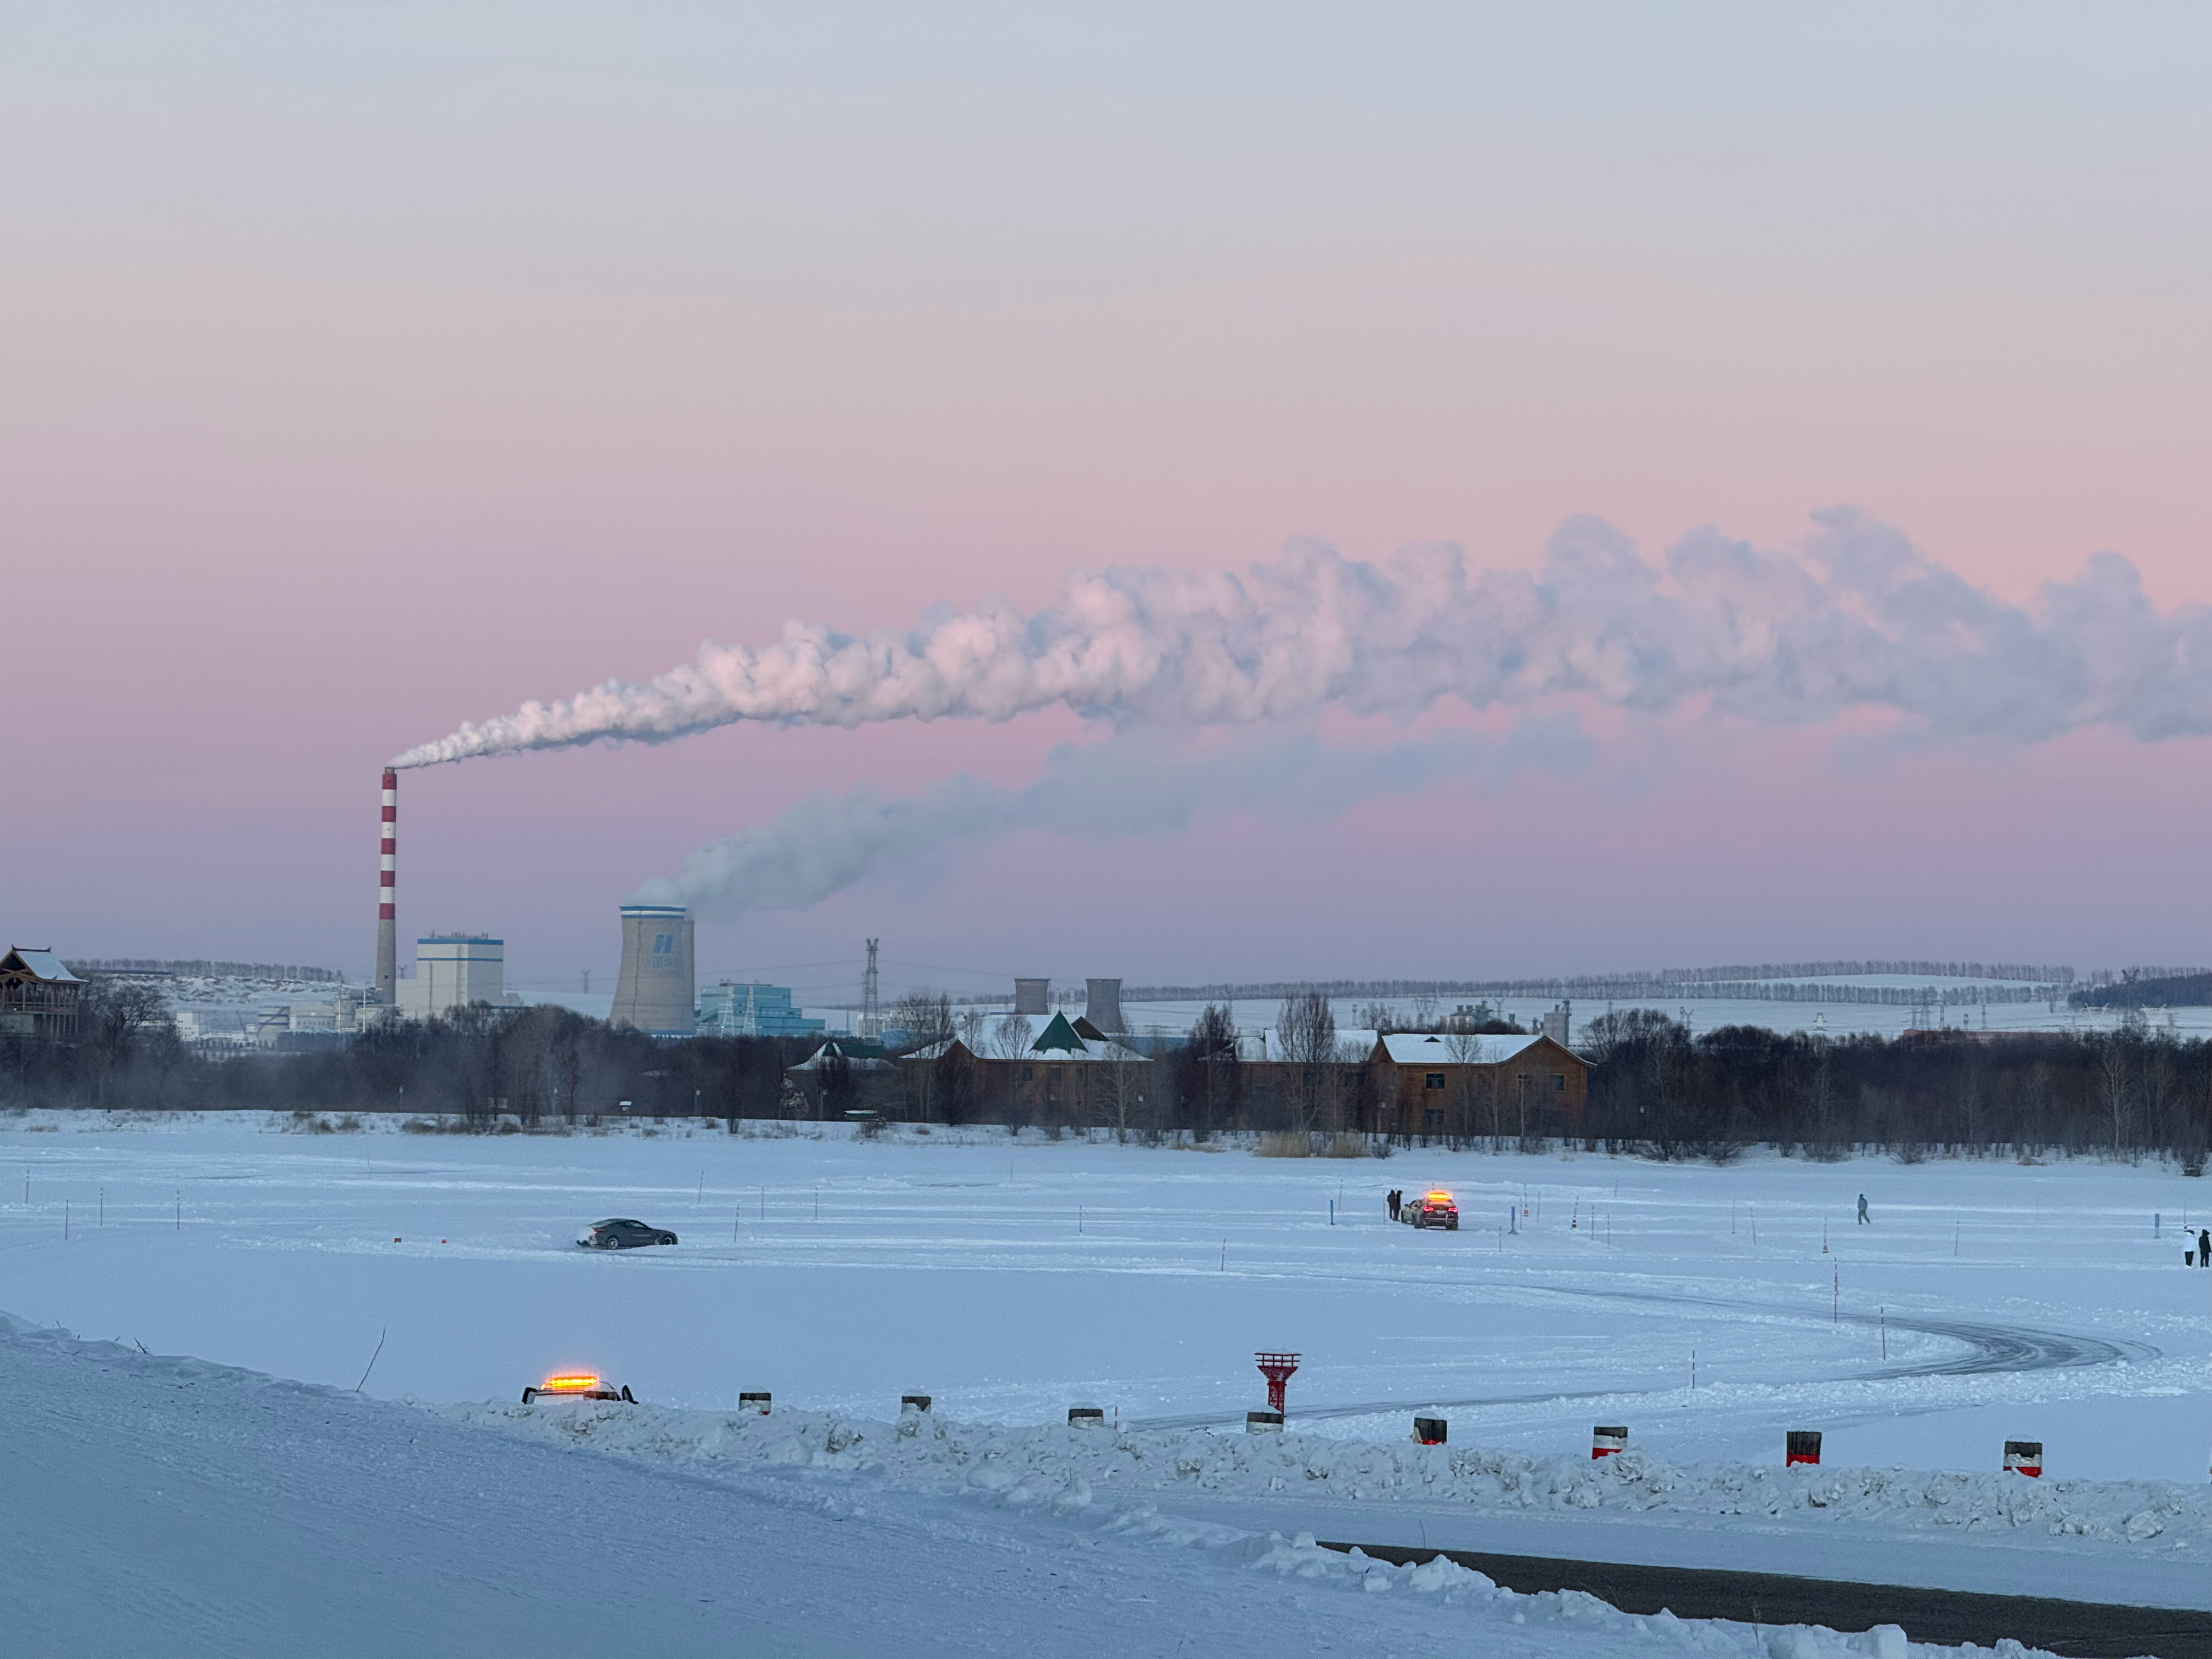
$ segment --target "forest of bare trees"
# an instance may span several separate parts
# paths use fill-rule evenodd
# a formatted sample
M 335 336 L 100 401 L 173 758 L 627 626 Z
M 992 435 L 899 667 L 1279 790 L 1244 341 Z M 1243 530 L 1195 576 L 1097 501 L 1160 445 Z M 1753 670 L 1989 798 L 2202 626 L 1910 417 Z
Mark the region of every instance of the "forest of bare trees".
M 1256 1131 L 1329 1137 L 1370 1134 L 1381 1091 L 1366 1055 L 1346 1052 L 1323 997 L 1290 1005 L 1279 1030 L 1281 1057 L 1261 1064 L 1242 1057 L 1227 1011 L 1209 1006 L 1188 1032 L 1152 1043 L 1152 1058 L 1100 1066 L 1046 1118 L 1012 1085 L 1034 1030 L 1023 1017 L 955 1011 L 940 998 L 900 1011 L 908 1030 L 963 1039 L 939 1060 L 906 1060 L 887 1071 L 836 1069 L 798 1091 L 786 1079 L 815 1039 L 704 1037 L 670 1044 L 555 1007 L 467 1009 L 428 1023 L 401 1022 L 325 1052 L 202 1057 L 179 1043 L 156 993 L 125 981 L 97 981 L 88 994 L 81 1039 L 68 1044 L 0 1036 L 0 1106 L 182 1111 L 238 1109 L 401 1112 L 526 1125 L 623 1115 L 754 1118 L 867 1112 L 922 1121 L 1109 1127 L 1138 1137 Z M 1593 1064 L 1586 1109 L 1568 1121 L 1547 1102 L 1501 1096 L 1463 1073 L 1441 1141 L 1485 1152 L 1571 1145 L 1658 1158 L 1725 1159 L 1760 1145 L 1818 1159 L 1876 1151 L 1907 1159 L 1961 1154 L 2169 1156 L 2201 1169 L 2212 1136 L 2212 1043 L 2173 1039 L 2136 1018 L 2114 1033 L 1984 1035 L 1959 1031 L 1832 1039 L 1735 1026 L 1697 1036 L 1654 1011 L 1638 1010 L 1593 1021 L 1583 1052 Z M 1452 1059 L 1472 1058 L 1473 1033 L 1446 1030 Z

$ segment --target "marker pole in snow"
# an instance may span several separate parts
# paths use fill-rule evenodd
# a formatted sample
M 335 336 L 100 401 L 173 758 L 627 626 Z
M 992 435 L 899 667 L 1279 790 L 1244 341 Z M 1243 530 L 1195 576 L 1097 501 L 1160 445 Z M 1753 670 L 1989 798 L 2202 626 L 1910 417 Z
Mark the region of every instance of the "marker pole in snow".
M 1334 1224 L 1336 1204 L 1334 1200 L 1331 1199 L 1328 1203 L 1328 1224 L 1333 1227 Z
M 1226 1241 L 1225 1237 L 1222 1242 L 1220 1268 L 1222 1272 L 1225 1273 Z
M 70 1210 L 69 1200 L 64 1200 L 64 1238 L 66 1242 L 70 1236 Z
M 1880 1310 L 1878 1316 L 1880 1324 L 1881 1345 L 1881 1356 L 1886 1362 L 1887 1357 L 1886 1317 L 1886 1305 Z
M 1832 1289 L 1833 1301 L 1832 1311 L 1832 1323 L 1839 1324 L 1839 1266 L 1833 1268 Z

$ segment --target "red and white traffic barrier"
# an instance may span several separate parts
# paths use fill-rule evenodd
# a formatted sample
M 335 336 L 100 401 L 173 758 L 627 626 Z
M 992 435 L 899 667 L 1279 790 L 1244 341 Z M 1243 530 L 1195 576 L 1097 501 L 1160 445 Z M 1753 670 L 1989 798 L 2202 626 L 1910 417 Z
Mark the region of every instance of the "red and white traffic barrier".
M 2003 1467 L 2006 1471 L 2016 1473 L 2028 1478 L 2040 1478 L 2043 1468 L 2043 1442 L 2008 1440 L 2004 1443 Z
M 1093 1406 L 1078 1406 L 1068 1408 L 1067 1421 L 1070 1427 L 1096 1428 L 1103 1426 L 1105 1414 L 1103 1408 Z
M 1790 1431 L 1786 1432 L 1785 1466 L 1805 1465 L 1819 1466 L 1820 1461 L 1822 1433 L 1817 1431 Z
M 1424 1445 L 1443 1445 L 1447 1442 L 1448 1419 L 1435 1416 L 1416 1416 L 1413 1420 L 1413 1437 L 1416 1443 Z
M 1629 1431 L 1626 1425 L 1597 1425 L 1593 1428 L 1591 1456 L 1593 1460 L 1620 1454 L 1626 1449 Z
M 770 1393 L 741 1391 L 738 1397 L 738 1409 L 742 1413 L 770 1414 L 772 1400 Z

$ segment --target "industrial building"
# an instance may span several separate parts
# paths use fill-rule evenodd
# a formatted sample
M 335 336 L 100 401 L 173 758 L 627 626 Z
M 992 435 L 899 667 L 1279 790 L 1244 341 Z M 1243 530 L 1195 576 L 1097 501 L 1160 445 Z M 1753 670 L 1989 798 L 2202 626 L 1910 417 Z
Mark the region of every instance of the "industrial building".
M 398 1010 L 410 1018 L 427 1019 L 479 1003 L 498 1006 L 520 1006 L 504 988 L 503 939 L 465 933 L 434 933 L 417 939 L 415 977 L 398 981 Z
M 86 982 L 72 973 L 49 948 L 10 947 L 0 959 L 0 1034 L 65 1041 L 78 1036 L 81 1004 Z
M 635 904 L 620 907 L 623 943 L 617 985 L 610 1017 L 610 1024 L 631 1027 L 659 1037 L 688 1037 L 695 1034 L 696 1024 L 693 921 L 687 908 L 676 906 Z
M 736 984 L 726 980 L 700 994 L 696 1029 L 698 1036 L 817 1036 L 826 1031 L 826 1019 L 806 1017 L 793 1006 L 791 988 L 766 983 Z

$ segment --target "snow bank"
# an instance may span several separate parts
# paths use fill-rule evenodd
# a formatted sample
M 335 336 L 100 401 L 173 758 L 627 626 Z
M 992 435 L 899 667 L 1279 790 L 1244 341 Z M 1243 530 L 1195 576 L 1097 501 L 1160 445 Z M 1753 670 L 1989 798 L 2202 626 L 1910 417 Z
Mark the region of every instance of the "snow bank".
M 2041 1652 L 2006 1639 L 1991 1650 L 1914 1644 L 1893 1624 L 1850 1635 L 1816 1626 L 1766 1626 L 1625 1613 L 1582 1591 L 1517 1593 L 1443 1557 L 1405 1567 L 1318 1545 L 1312 1533 L 1260 1534 L 1164 1514 L 1151 1505 L 1100 1506 L 1102 1491 L 1160 1491 L 1194 1482 L 1272 1492 L 1292 1480 L 1379 1497 L 1395 1490 L 1512 1495 L 1530 1504 L 1616 1486 L 1642 1508 L 1684 1500 L 1696 1487 L 1652 1468 L 1539 1471 L 1542 1461 L 1273 1436 L 1245 1441 L 1203 1434 L 1138 1434 L 1055 1428 L 1014 1430 L 951 1423 L 926 1414 L 892 1425 L 810 1413 L 730 1415 L 564 1400 L 528 1407 L 488 1404 L 424 1407 L 450 1423 L 508 1431 L 652 1463 L 808 1469 L 878 1476 L 895 1487 L 976 1495 L 1010 1507 L 1036 1506 L 1066 1516 L 1089 1516 L 1104 1536 L 1203 1553 L 1247 1570 L 1364 1594 L 1408 1596 L 1466 1608 L 1517 1634 L 1605 1637 L 1743 1659 L 1895 1659 L 1992 1651 L 2005 1659 Z M 2125 1508 L 2130 1498 L 2110 1492 L 2101 1503 L 2076 1489 L 2048 1513 L 2075 1524 Z M 2027 1524 L 2023 1510 L 1992 1502 L 2004 1525 Z M 1841 1486 L 1829 1485 L 1817 1504 L 1833 1510 Z
M 1224 1494 L 1456 1505 L 1489 1513 L 1616 1514 L 1648 1522 L 1777 1516 L 1814 1527 L 1846 1522 L 1897 1534 L 2036 1533 L 2127 1553 L 2155 1549 L 2162 1559 L 2212 1561 L 2212 1491 L 2153 1481 L 2027 1480 L 2015 1475 L 1919 1470 L 1668 1465 L 1632 1451 L 1601 1461 L 1316 1437 L 1015 1427 L 955 1423 L 929 1413 L 890 1425 L 800 1411 L 765 1417 L 566 1401 L 524 1407 L 489 1403 L 428 1407 L 452 1422 L 507 1429 L 635 1458 L 672 1463 L 874 1471 L 902 1488 L 987 1492 L 1006 1502 L 1081 1510 L 1100 1494 L 1142 1496 L 1192 1490 Z

